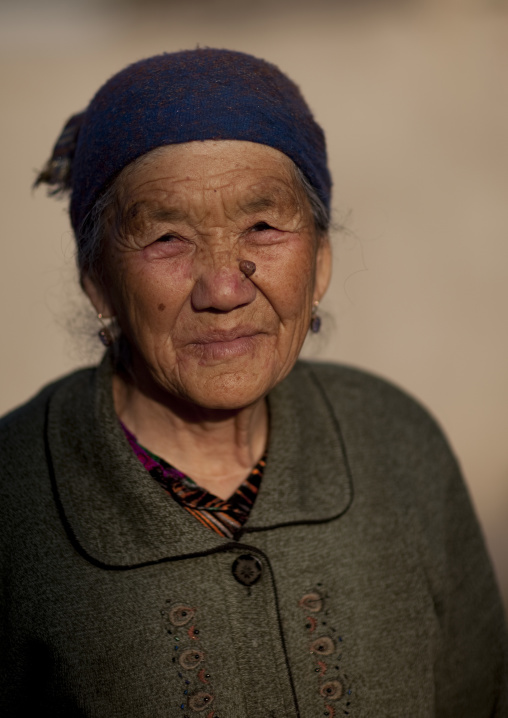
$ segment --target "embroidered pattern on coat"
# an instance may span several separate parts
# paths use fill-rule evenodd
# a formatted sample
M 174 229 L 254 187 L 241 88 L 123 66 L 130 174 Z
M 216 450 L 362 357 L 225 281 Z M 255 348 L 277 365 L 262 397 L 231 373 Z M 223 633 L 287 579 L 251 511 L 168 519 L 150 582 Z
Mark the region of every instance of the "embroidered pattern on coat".
M 160 612 L 163 620 L 163 628 L 170 641 L 172 656 L 172 662 L 177 672 L 181 690 L 177 706 L 181 713 L 183 718 L 192 718 L 192 714 L 203 713 L 203 718 L 219 718 L 212 707 L 215 697 L 211 683 L 212 675 L 206 671 L 206 651 L 202 645 L 201 634 L 198 624 L 196 608 L 185 604 L 175 603 L 168 599 Z
M 307 638 L 308 649 L 314 660 L 314 669 L 317 679 L 317 686 L 319 693 L 323 700 L 323 715 L 327 718 L 335 718 L 340 715 L 350 716 L 353 705 L 353 692 L 350 681 L 341 664 L 343 639 L 336 627 L 330 625 L 328 621 L 329 612 L 326 606 L 326 597 L 322 591 L 321 584 L 317 584 L 317 588 L 310 590 L 299 600 L 298 604 L 302 611 Z

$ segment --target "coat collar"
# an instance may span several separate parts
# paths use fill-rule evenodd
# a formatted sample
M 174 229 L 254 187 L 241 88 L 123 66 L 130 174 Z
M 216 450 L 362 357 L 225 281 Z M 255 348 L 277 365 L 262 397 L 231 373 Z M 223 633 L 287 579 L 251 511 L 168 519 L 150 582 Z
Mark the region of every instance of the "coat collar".
M 106 359 L 96 371 L 79 372 L 58 388 L 49 401 L 46 430 L 47 450 L 55 497 L 62 521 L 75 548 L 90 561 L 105 568 L 126 569 L 226 550 L 231 542 L 204 528 L 163 491 L 145 470 L 130 448 L 117 419 L 113 406 L 110 362 Z M 327 522 L 342 515 L 350 505 L 352 497 L 351 480 L 339 425 L 323 390 L 309 365 L 298 363 L 289 376 L 269 395 L 270 433 L 267 465 L 261 488 L 243 533 L 248 534 L 290 525 Z

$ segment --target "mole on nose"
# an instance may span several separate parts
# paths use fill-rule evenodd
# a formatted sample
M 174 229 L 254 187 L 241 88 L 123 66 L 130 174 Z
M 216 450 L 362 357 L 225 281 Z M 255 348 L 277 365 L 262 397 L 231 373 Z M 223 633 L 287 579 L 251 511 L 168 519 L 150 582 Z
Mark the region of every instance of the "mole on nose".
M 256 266 L 254 262 L 247 260 L 242 260 L 239 264 L 240 271 L 248 278 L 252 276 L 256 270 Z

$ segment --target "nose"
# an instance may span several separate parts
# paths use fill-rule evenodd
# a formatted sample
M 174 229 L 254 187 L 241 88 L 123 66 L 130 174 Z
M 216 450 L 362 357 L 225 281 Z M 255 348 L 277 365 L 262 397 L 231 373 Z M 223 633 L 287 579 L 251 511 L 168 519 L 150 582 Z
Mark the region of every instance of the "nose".
M 191 297 L 193 308 L 198 311 L 208 310 L 212 311 L 227 312 L 251 303 L 256 295 L 256 287 L 252 281 L 245 276 L 240 270 L 238 263 L 229 262 L 225 264 L 204 267 L 201 271 L 193 289 Z

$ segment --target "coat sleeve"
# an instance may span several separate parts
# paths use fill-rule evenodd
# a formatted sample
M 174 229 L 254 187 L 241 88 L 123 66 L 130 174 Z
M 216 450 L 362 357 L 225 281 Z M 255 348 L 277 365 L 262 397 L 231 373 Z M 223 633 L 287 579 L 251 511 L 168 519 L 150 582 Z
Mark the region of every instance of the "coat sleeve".
M 448 478 L 444 490 L 444 509 L 437 534 L 442 542 L 440 550 L 442 558 L 440 589 L 436 596 L 436 611 L 440 624 L 442 637 L 438 659 L 435 666 L 436 702 L 436 718 L 508 718 L 508 641 L 504 611 L 483 538 L 464 483 L 454 458 L 446 444 L 442 453 Z

